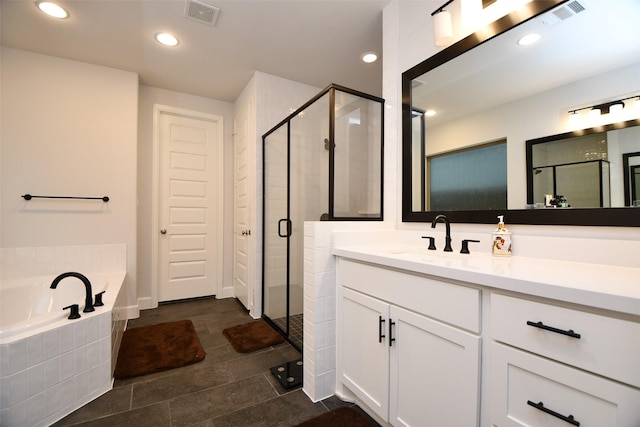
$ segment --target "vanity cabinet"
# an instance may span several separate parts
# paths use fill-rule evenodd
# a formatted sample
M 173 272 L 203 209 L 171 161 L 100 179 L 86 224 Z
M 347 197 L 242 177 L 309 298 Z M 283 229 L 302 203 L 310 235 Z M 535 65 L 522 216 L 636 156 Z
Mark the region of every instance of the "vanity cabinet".
M 461 286 L 423 276 L 405 273 L 341 259 L 338 268 L 339 293 L 338 304 L 338 360 L 339 381 L 384 420 L 395 426 L 423 426 L 427 422 L 431 425 L 464 426 L 478 426 L 480 366 L 480 291 L 471 287 Z M 460 305 L 467 310 L 459 310 Z
M 638 427 L 640 421 L 640 371 L 637 360 L 640 349 L 640 323 L 617 317 L 496 293 L 491 294 L 490 318 L 492 343 L 490 348 L 491 366 L 491 422 L 496 426 L 584 426 Z
M 348 396 L 350 392 L 391 425 L 511 427 L 640 427 L 640 289 L 638 283 L 640 268 L 518 257 L 496 259 L 489 255 L 425 254 L 423 248 L 413 249 L 402 246 L 373 245 L 333 248 L 337 258 L 337 372 L 338 390 Z M 536 279 L 539 270 L 547 273 Z

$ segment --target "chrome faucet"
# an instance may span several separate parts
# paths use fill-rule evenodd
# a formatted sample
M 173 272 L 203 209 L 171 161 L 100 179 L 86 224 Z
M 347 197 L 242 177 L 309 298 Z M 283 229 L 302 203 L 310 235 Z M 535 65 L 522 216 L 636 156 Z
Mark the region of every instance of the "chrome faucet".
M 67 272 L 61 274 L 54 279 L 50 287 L 52 289 L 56 289 L 58 285 L 61 280 L 67 277 L 75 277 L 81 280 L 84 284 L 86 293 L 85 300 L 85 307 L 83 312 L 92 312 L 95 310 L 93 305 L 92 296 L 92 291 L 91 284 L 88 278 L 80 273 L 74 272 Z
M 432 221 L 431 228 L 436 228 L 436 224 L 440 221 L 442 221 L 445 223 L 446 229 L 445 246 L 444 251 L 447 252 L 452 252 L 451 241 L 450 227 L 450 223 L 447 217 L 443 214 L 439 215 Z

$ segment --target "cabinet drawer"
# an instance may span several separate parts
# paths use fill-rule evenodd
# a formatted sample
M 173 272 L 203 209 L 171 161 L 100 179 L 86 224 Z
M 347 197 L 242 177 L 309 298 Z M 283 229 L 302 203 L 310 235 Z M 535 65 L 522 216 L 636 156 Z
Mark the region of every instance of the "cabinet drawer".
M 640 323 L 633 322 L 605 316 L 497 294 L 491 294 L 491 334 L 493 339 L 499 341 L 635 386 L 640 388 L 640 369 L 638 369 L 638 356 L 640 352 Z
M 428 277 L 411 274 L 346 260 L 340 259 L 338 265 L 338 285 L 353 289 L 366 294 L 373 295 L 382 300 L 408 309 L 476 333 L 480 333 L 480 290 L 473 288 L 432 279 Z
M 575 424 L 584 427 L 637 427 L 640 423 L 640 390 L 597 376 L 494 342 L 492 346 L 491 397 L 491 422 L 498 427 L 518 426 L 541 427 L 570 427 Z

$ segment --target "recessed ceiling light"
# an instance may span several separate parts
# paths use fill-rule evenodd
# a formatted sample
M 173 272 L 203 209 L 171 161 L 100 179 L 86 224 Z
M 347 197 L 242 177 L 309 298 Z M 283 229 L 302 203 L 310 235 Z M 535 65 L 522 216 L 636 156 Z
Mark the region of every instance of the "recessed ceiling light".
M 377 53 L 372 51 L 364 52 L 361 56 L 361 60 L 366 63 L 372 63 L 378 60 L 378 55 Z
M 35 3 L 41 11 L 52 17 L 63 19 L 68 17 L 69 13 L 65 9 L 58 5 L 52 2 L 39 1 Z
M 161 32 L 156 34 L 155 37 L 158 42 L 166 46 L 175 46 L 179 43 L 178 39 L 174 36 L 168 33 Z
M 424 115 L 428 117 L 434 116 L 438 113 L 434 110 L 430 109 L 430 110 L 425 111 Z
M 524 36 L 518 40 L 518 44 L 522 46 L 525 46 L 533 44 L 537 42 L 541 38 L 540 34 L 537 34 L 533 33 Z

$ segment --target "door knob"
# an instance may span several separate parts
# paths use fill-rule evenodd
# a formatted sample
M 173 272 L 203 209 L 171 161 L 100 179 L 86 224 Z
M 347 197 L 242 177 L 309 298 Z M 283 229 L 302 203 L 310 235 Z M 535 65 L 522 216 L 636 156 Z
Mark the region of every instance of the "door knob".
M 161 228 L 160 233 L 164 235 L 165 233 L 166 235 L 167 231 L 166 229 L 162 229 Z

